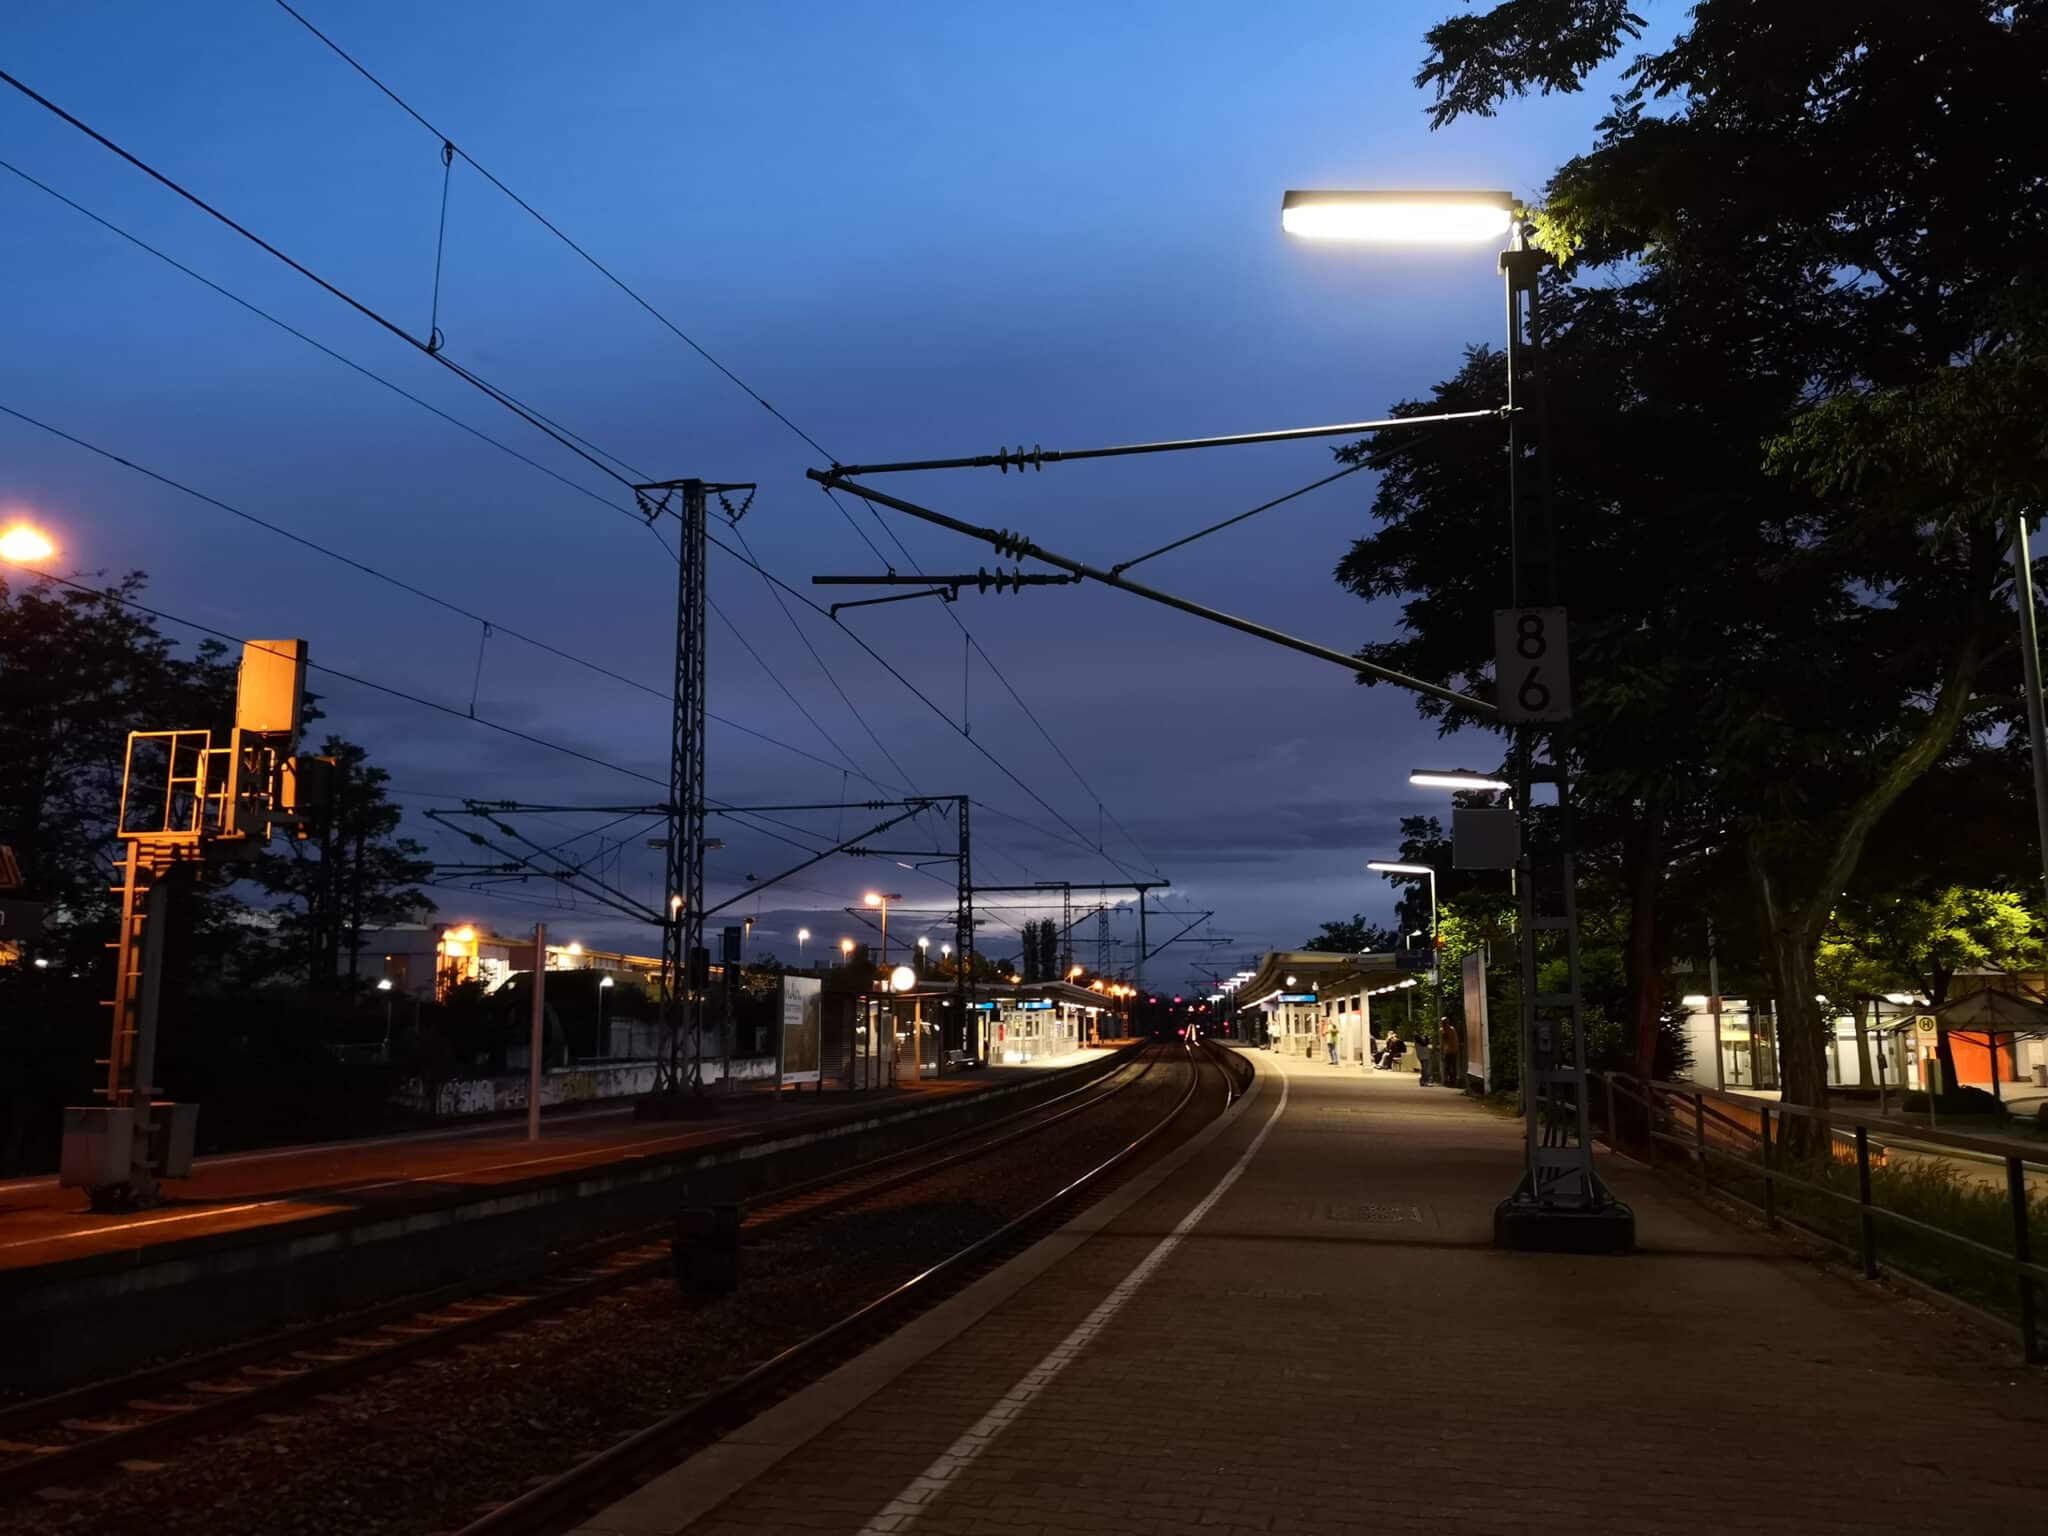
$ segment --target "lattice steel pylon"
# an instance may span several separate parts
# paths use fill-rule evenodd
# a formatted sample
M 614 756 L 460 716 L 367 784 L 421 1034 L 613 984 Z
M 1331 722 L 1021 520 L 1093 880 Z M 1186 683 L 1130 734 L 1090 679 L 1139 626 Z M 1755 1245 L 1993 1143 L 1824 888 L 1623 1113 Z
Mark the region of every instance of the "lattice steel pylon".
M 705 573 L 709 495 L 752 490 L 752 484 L 722 484 L 687 478 L 634 486 L 642 511 L 650 523 L 669 510 L 672 496 L 681 495 L 675 656 L 662 946 L 660 1013 L 662 1040 L 656 1078 L 656 1095 L 702 1090 L 702 989 L 708 978 L 708 958 L 703 948 L 705 821 L 706 651 L 707 611 Z M 684 1040 L 689 1042 L 688 1067 L 683 1066 Z
M 1537 723 L 1544 716 L 1509 712 L 1514 679 L 1497 677 L 1504 717 L 1513 720 L 1511 774 L 1522 830 L 1516 882 L 1525 1168 L 1516 1189 L 1495 1210 L 1495 1242 L 1511 1247 L 1577 1251 L 1627 1251 L 1634 1242 L 1633 1213 L 1606 1189 L 1594 1166 L 1588 1115 L 1588 1083 L 1576 896 L 1575 837 L 1567 728 Z M 1545 256 L 1530 246 L 1517 217 L 1509 250 L 1500 256 L 1506 299 L 1507 457 L 1512 615 L 1554 608 L 1561 596 L 1542 342 L 1540 275 Z M 1539 817 L 1533 790 L 1549 784 L 1556 795 L 1553 815 Z M 1527 447 L 1535 447 L 1535 495 L 1523 483 Z M 1548 960 L 1553 990 L 1541 990 Z M 1523 656 L 1546 655 L 1546 640 Z
M 1097 912 L 1096 937 L 1097 954 L 1096 975 L 1107 977 L 1111 974 L 1114 961 L 1114 953 L 1110 927 L 1110 910 L 1106 903 Z

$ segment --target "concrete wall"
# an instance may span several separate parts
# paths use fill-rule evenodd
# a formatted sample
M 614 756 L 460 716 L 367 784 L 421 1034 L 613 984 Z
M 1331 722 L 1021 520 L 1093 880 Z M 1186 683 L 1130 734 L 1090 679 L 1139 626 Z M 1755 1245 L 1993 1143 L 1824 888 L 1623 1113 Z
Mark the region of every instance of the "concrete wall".
M 446 1118 L 519 1110 L 527 1106 L 528 1075 L 521 1072 L 499 1076 L 448 1080 L 431 1086 L 416 1078 L 401 1085 L 394 1100 L 405 1108 Z M 628 1098 L 652 1091 L 657 1067 L 651 1061 L 546 1069 L 541 1080 L 541 1104 L 545 1106 Z M 772 1058 L 734 1060 L 731 1075 L 735 1082 L 772 1079 L 775 1064 Z M 716 1059 L 703 1062 L 703 1077 L 707 1083 L 720 1080 L 720 1064 Z

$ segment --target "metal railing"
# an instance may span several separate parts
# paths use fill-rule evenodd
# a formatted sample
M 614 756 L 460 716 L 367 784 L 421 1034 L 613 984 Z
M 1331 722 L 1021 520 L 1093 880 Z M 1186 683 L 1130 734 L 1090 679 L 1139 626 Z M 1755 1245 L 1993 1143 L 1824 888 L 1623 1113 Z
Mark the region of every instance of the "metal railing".
M 1619 1072 L 1592 1073 L 1602 1092 L 1593 1106 L 1604 1138 L 1624 1150 L 1642 1150 L 1655 1167 L 1660 1146 L 1678 1149 L 1690 1162 L 1701 1194 L 1718 1193 L 1760 1211 L 1768 1227 L 1792 1226 L 1859 1258 L 1866 1279 L 1880 1274 L 1880 1225 L 1932 1238 L 2010 1278 L 2024 1358 L 2033 1363 L 2047 1357 L 2038 1327 L 2037 1287 L 2048 1282 L 2048 1268 L 2032 1260 L 2030 1227 L 2033 1205 L 2027 1186 L 2028 1168 L 2048 1173 L 2048 1150 L 2021 1149 L 2009 1142 L 1886 1123 L 1843 1109 L 1822 1110 L 1733 1095 L 1691 1084 L 1651 1083 Z M 2010 1216 L 2010 1248 L 2000 1248 L 1887 1206 L 1873 1198 L 1873 1169 L 1887 1166 L 1889 1143 L 1906 1143 L 1914 1156 L 1924 1148 L 1944 1150 L 2003 1165 L 2005 1200 Z M 1855 1242 L 1782 1208 L 1782 1190 L 1819 1197 L 1823 1208 L 1855 1215 Z M 1855 1170 L 1856 1192 L 1853 1196 L 1810 1175 L 1828 1163 Z M 1888 1254 L 1886 1267 L 1952 1296 L 1957 1289 Z M 1624 1128 L 1618 1116 L 1623 1101 L 1641 1111 L 1638 1125 Z M 1761 1184 L 1761 1200 L 1750 1200 L 1730 1184 Z M 1786 1137 L 1794 1119 L 1817 1128 L 1816 1133 Z M 1739 1170 L 1740 1178 L 1716 1182 L 1715 1167 Z

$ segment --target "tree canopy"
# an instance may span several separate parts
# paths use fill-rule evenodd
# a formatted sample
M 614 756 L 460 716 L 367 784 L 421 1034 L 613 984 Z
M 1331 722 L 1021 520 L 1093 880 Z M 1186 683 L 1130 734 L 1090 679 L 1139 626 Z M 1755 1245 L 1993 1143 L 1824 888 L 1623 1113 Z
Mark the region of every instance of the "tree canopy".
M 1530 361 L 1546 402 L 1548 463 L 1578 686 L 1572 744 L 1588 873 L 1610 870 L 1629 907 L 1628 967 L 1640 1061 L 1651 1049 L 1668 947 L 1659 918 L 1676 881 L 1741 868 L 1763 972 L 1778 1002 L 1786 1092 L 1811 1103 L 1826 1092 L 1814 968 L 1823 929 L 1887 817 L 1927 774 L 1995 754 L 2011 712 L 2002 670 L 2011 632 L 2010 518 L 2048 492 L 2038 385 L 2044 362 L 2042 227 L 2048 220 L 2039 84 L 2048 74 L 2048 25 L 2040 7 L 1959 0 L 1938 6 L 1698 0 L 1669 44 L 1635 58 L 1589 149 L 1559 168 L 1532 212 L 1537 239 L 1557 262 L 1539 281 L 1545 345 Z M 1380 663 L 1490 691 L 1489 613 L 1507 593 L 1505 491 L 1497 437 L 1481 429 L 1393 434 L 1341 451 L 1381 471 L 1372 531 L 1338 565 L 1338 579 L 1362 596 L 1402 601 L 1402 631 L 1361 652 Z M 1512 0 L 1435 27 L 1421 74 L 1440 125 L 1529 93 L 1568 91 L 1644 33 L 1644 19 L 1611 0 Z M 1497 405 L 1505 395 L 1501 354 L 1478 345 L 1428 395 L 1397 404 L 1398 414 Z

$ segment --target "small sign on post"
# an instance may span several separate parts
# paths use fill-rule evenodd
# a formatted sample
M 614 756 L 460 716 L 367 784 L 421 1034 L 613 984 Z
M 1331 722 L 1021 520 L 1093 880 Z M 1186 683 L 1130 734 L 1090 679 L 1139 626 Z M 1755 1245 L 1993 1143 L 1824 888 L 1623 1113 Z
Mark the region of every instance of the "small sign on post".
M 1562 607 L 1499 609 L 1495 615 L 1496 680 L 1500 718 L 1509 723 L 1559 722 L 1571 719 L 1571 695 L 1566 613 Z

